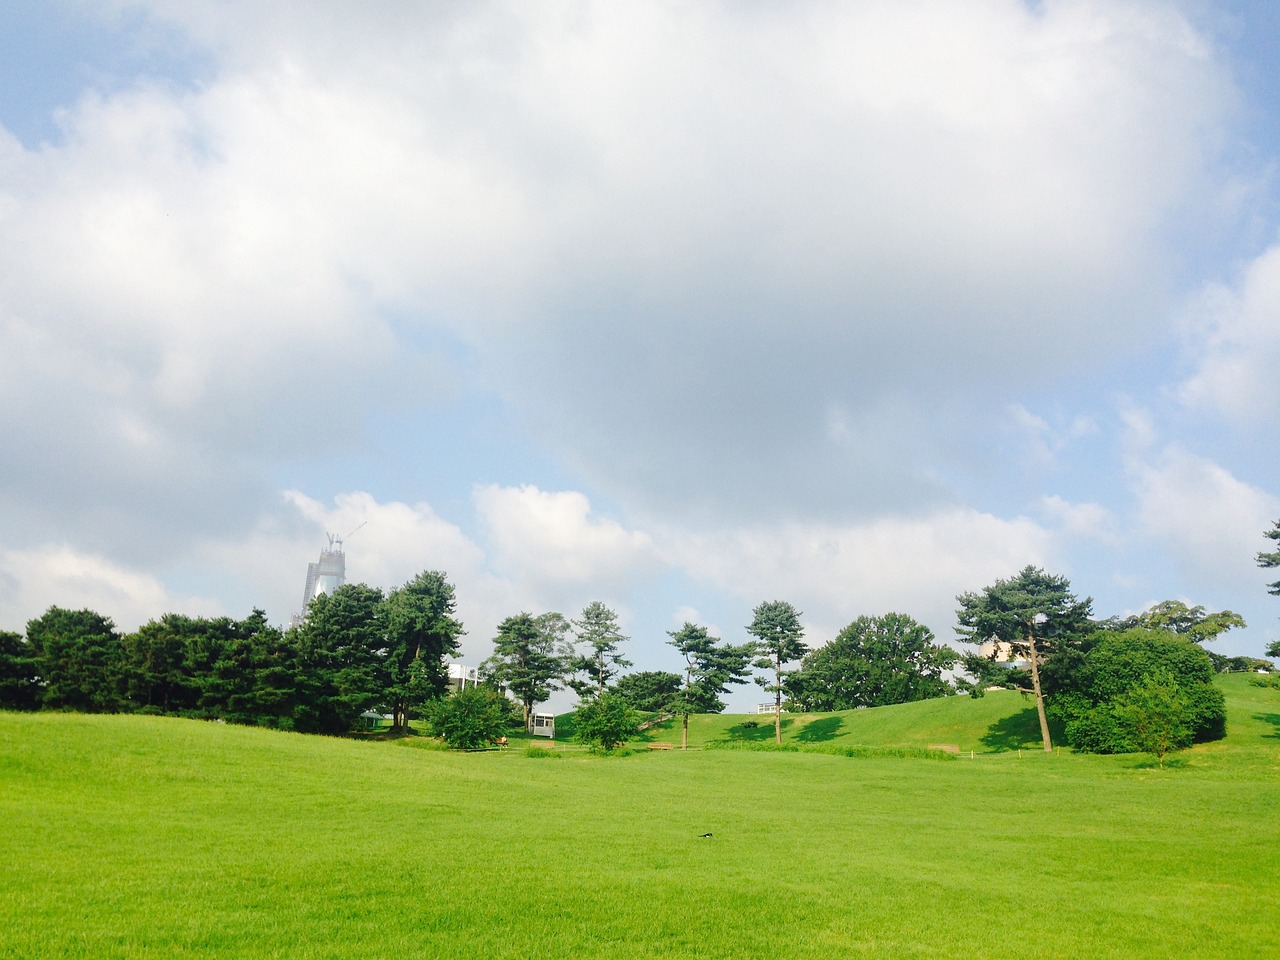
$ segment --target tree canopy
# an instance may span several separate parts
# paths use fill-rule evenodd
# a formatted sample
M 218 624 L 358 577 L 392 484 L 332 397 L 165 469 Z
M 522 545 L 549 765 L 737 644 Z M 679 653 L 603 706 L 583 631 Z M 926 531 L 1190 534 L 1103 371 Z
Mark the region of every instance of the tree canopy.
M 1052 575 L 1029 564 L 1013 578 L 997 581 L 980 592 L 962 594 L 956 598 L 959 603 L 957 633 L 971 643 L 993 643 L 988 660 L 994 661 L 1001 655 L 1001 646 L 1012 655 L 1026 658 L 1040 725 L 1044 750 L 1050 751 L 1052 746 L 1040 676 L 1040 664 L 1047 658 L 1062 654 L 1086 633 L 1090 625 L 1091 599 L 1079 600 L 1071 593 L 1069 581 L 1064 577 Z M 966 660 L 966 667 L 972 662 L 975 670 L 985 670 L 972 658 Z M 1022 677 L 1011 672 L 1010 679 L 1016 682 Z M 974 687 L 973 692 L 980 695 L 981 687 Z
M 752 622 L 746 629 L 756 640 L 751 651 L 756 658 L 753 663 L 756 668 L 771 672 L 772 676 L 757 677 L 757 682 L 765 691 L 774 694 L 775 742 L 781 744 L 781 705 L 787 664 L 803 658 L 809 649 L 803 642 L 803 628 L 800 623 L 800 614 L 789 602 L 781 601 L 762 602 L 754 609 Z
M 787 681 L 788 700 L 799 709 L 810 711 L 832 711 L 900 703 L 949 695 L 954 687 L 942 674 L 956 664 L 959 655 L 950 647 L 937 643 L 933 632 L 906 614 L 888 613 L 881 616 L 861 616 L 848 625 L 829 643 L 805 655 L 800 668 Z
M 495 683 L 512 694 L 521 703 L 526 730 L 534 707 L 560 688 L 567 668 L 563 639 L 568 627 L 567 621 L 557 612 L 536 616 L 523 612 L 505 619 L 499 625 L 493 641 L 494 653 L 482 664 L 481 671 Z
M 670 708 L 682 717 L 682 747 L 688 749 L 688 717 L 693 713 L 718 713 L 723 711 L 725 704 L 721 698 L 726 692 L 729 685 L 745 681 L 749 674 L 752 645 L 737 646 L 712 638 L 706 628 L 686 621 L 680 630 L 669 632 L 670 642 L 685 660 L 685 674 L 682 685 L 670 700 Z
M 570 669 L 579 675 L 569 680 L 569 685 L 581 696 L 598 695 L 604 693 L 612 679 L 622 669 L 633 664 L 619 652 L 620 645 L 630 639 L 621 632 L 616 613 L 600 601 L 593 601 L 585 607 L 579 620 L 573 620 L 573 628 L 577 642 L 586 648 L 582 653 L 573 658 Z

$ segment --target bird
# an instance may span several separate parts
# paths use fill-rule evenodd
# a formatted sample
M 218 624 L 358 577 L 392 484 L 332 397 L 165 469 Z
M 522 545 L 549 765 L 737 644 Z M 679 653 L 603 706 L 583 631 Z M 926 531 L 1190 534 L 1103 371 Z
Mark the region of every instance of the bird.
M 710 838 L 714 835 L 710 832 L 709 832 L 699 835 L 699 838 Z

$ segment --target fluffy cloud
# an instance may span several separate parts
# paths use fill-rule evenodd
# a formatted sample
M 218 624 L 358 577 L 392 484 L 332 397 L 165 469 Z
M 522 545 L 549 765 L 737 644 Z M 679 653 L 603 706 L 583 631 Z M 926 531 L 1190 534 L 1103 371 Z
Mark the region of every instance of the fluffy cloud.
M 458 343 L 475 357 L 474 381 L 499 393 L 544 443 L 614 494 L 660 509 L 729 515 L 945 498 L 928 460 L 1004 402 L 982 403 L 989 386 L 1062 375 L 1103 347 L 1140 343 L 1163 300 L 1164 237 L 1189 193 L 1214 194 L 1212 142 L 1230 94 L 1223 72 L 1172 5 L 1136 3 L 826 4 L 795 8 L 589 4 L 458 6 L 410 11 L 396 5 L 155 2 L 129 3 L 201 49 L 212 63 L 199 86 L 150 79 L 67 106 L 61 143 L 31 150 L 6 137 L 0 148 L 0 300 L 6 399 L 16 399 L 0 440 L 10 465 L 0 499 L 33 517 L 30 527 L 123 544 L 130 529 L 137 556 L 161 551 L 162 531 L 202 531 L 237 523 L 245 533 L 273 495 L 273 467 L 344 455 L 364 444 L 367 420 L 430 406 L 455 392 Z M 850 411 L 838 436 L 830 434 L 832 409 Z M 980 395 L 961 410 L 957 390 Z
M 0 550 L 0 606 L 6 618 L 0 629 L 22 632 L 27 621 L 38 616 L 51 606 L 79 609 L 88 608 L 110 616 L 121 631 L 129 631 L 166 612 L 179 611 L 193 615 L 220 615 L 226 612 L 217 600 L 205 597 L 176 596 L 154 577 L 122 566 L 105 557 L 80 552 L 71 547 L 50 545 L 34 550 Z
M 1057 559 L 1052 532 L 1025 518 L 1006 520 L 972 510 L 956 509 L 917 519 L 889 518 L 858 526 L 801 525 L 707 534 L 670 534 L 665 552 L 696 581 L 704 581 L 752 605 L 766 599 L 787 599 L 803 610 L 815 642 L 824 642 L 855 616 L 896 611 L 908 613 L 932 627 L 942 639 L 951 639 L 957 594 L 980 589 L 1000 577 L 1010 576 L 1027 564 L 1052 565 Z
M 642 531 L 628 530 L 612 519 L 591 516 L 591 504 L 584 494 L 574 491 L 546 492 L 530 485 L 508 488 L 489 485 L 475 489 L 474 504 L 490 550 L 492 567 L 540 594 L 563 595 L 566 590 L 579 591 L 585 588 L 616 593 L 623 585 L 659 572 L 661 565 L 650 537 Z
M 1261 534 L 1280 513 L 1280 498 L 1240 480 L 1220 465 L 1197 455 L 1174 443 L 1153 456 L 1134 460 L 1130 466 L 1131 483 L 1138 500 L 1138 521 L 1144 535 L 1161 543 L 1187 583 L 1229 591 L 1239 584 L 1262 581 L 1253 559 L 1263 542 Z
M 1237 422 L 1274 423 L 1280 416 L 1280 393 L 1275 386 L 1275 372 L 1280 366 L 1280 243 L 1271 247 L 1247 265 L 1235 286 L 1214 285 L 1207 290 L 1193 314 L 1194 320 L 1188 330 L 1188 348 L 1197 361 L 1197 371 L 1180 386 L 1180 398 L 1193 407 L 1207 407 Z

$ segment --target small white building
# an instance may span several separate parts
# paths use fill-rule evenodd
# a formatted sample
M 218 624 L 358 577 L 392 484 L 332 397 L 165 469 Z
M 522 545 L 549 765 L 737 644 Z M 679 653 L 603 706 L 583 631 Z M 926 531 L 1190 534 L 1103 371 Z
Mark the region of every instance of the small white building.
M 555 735 L 555 715 L 551 713 L 532 713 L 529 720 L 529 733 L 533 736 L 539 736 L 554 739 Z

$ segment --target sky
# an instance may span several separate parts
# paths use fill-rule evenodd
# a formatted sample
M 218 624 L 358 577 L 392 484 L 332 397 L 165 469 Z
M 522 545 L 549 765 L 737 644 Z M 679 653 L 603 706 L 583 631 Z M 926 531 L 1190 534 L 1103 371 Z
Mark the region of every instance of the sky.
M 19 630 L 51 605 L 98 610 L 126 631 L 167 612 L 242 617 L 257 607 L 282 624 L 301 606 L 306 569 L 332 534 L 345 538 L 348 578 L 390 590 L 425 569 L 444 570 L 457 590 L 465 661 L 481 662 L 502 617 L 604 603 L 618 611 L 636 669 L 678 669 L 666 632 L 692 620 L 737 643 L 761 601 L 792 601 L 815 647 L 860 615 L 906 612 L 954 644 L 956 599 L 1032 564 L 1065 576 L 1101 618 L 1171 599 L 1242 613 L 1249 625 L 1217 641 L 1220 653 L 1257 655 L 1280 636 L 1280 604 L 1254 560 L 1280 510 L 1280 92 L 1280 6 L 1259 0 L 873 0 L 793 3 L 341 3 L 328 0 L 39 0 L 0 9 L 0 629 Z M 743 686 L 729 700 L 739 710 L 764 698 Z

